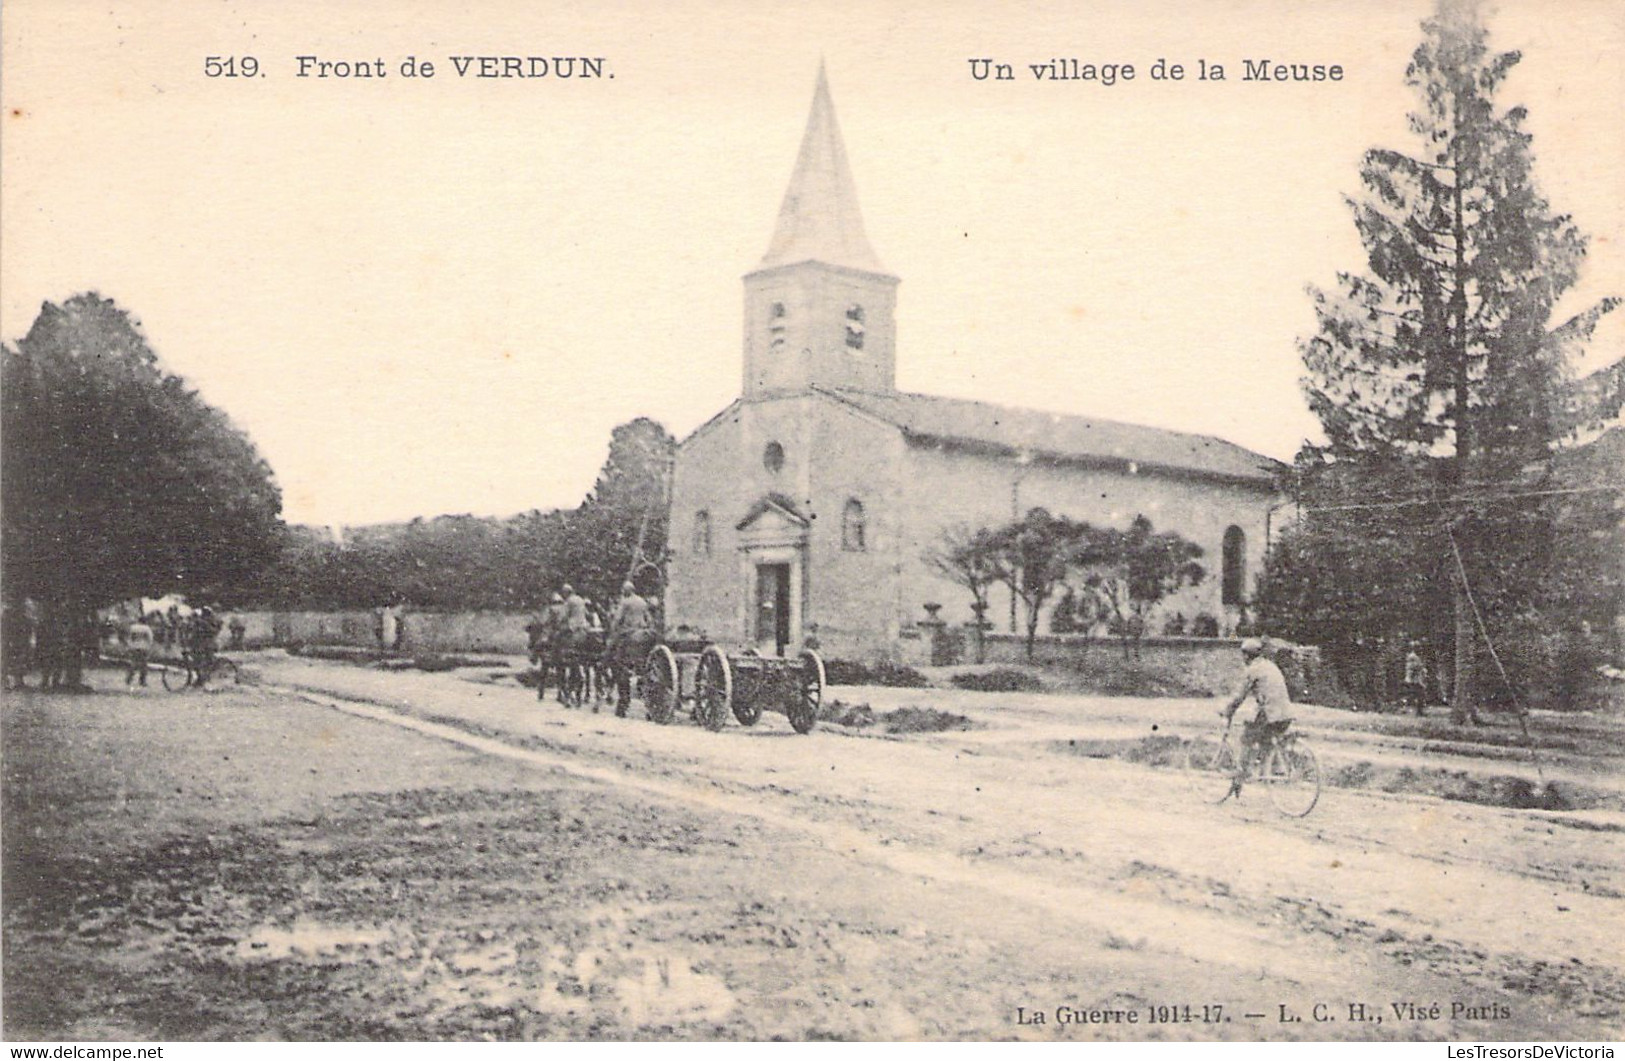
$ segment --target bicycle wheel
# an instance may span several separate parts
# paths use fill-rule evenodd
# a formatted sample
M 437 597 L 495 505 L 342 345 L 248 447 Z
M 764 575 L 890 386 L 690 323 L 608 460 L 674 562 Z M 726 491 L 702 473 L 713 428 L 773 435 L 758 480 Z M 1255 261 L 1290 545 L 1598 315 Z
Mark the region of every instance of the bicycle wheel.
M 166 690 L 177 692 L 189 687 L 192 683 L 193 675 L 190 667 L 178 662 L 170 661 L 158 664 L 161 680 Z
M 205 669 L 199 672 L 197 684 L 201 687 L 216 687 L 237 686 L 243 684 L 239 666 L 233 661 L 222 657 L 215 660 Z
M 1317 760 L 1312 750 L 1300 741 L 1294 740 L 1275 746 L 1267 759 L 1262 781 L 1268 788 L 1271 800 L 1279 812 L 1289 817 L 1302 817 L 1310 813 L 1318 801 L 1321 785 L 1321 779 Z
M 1199 782 L 1211 803 L 1223 803 L 1231 794 L 1231 789 L 1238 762 L 1235 748 L 1228 732 L 1213 745 L 1200 745 L 1191 752 L 1191 766 L 1202 773 Z

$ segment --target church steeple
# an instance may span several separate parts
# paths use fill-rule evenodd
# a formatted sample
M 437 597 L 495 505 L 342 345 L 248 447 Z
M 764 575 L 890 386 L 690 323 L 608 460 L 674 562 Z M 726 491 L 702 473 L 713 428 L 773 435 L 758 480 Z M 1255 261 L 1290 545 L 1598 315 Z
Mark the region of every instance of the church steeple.
M 831 98 L 826 73 L 821 62 L 807 125 L 769 247 L 757 269 L 747 275 L 743 395 L 747 400 L 803 391 L 813 384 L 884 391 L 895 389 L 894 313 L 897 278 L 884 271 L 865 234 L 855 186 Z
M 864 230 L 856 189 L 832 102 L 825 69 L 821 61 L 809 118 L 790 182 L 780 208 L 776 228 L 760 269 L 811 260 L 874 272 L 884 272 L 869 243 Z

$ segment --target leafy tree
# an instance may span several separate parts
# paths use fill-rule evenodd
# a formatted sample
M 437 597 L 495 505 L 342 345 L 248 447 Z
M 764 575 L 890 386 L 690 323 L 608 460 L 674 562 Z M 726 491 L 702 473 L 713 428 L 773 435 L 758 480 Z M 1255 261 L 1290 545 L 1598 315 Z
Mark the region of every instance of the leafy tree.
M 608 456 L 591 492 L 568 520 L 565 549 L 558 559 L 561 572 L 594 600 L 606 604 L 619 597 L 619 585 L 630 577 L 644 594 L 663 592 L 667 541 L 668 502 L 667 481 L 676 446 L 675 440 L 661 424 L 643 416 L 613 429 Z
M 1010 588 L 1023 605 L 1026 631 L 1026 654 L 1030 660 L 1034 654 L 1041 609 L 1064 581 L 1083 526 L 1064 516 L 1058 517 L 1043 508 L 1033 508 L 1020 520 L 992 532 L 989 537 L 989 555 L 996 577 Z
M 1070 634 L 1087 632 L 1096 622 L 1092 599 L 1080 596 L 1069 584 L 1062 591 L 1050 614 L 1050 631 L 1056 634 Z
M 928 567 L 955 584 L 965 587 L 971 594 L 974 620 L 978 628 L 976 640 L 978 663 L 982 662 L 985 649 L 983 638 L 986 629 L 989 606 L 988 591 L 1000 580 L 997 553 L 998 544 L 992 531 L 985 528 L 974 529 L 961 525 L 945 529 L 935 544 L 925 552 L 924 559 Z
M 666 540 L 665 475 L 676 443 L 660 424 L 642 417 L 617 427 L 611 437 L 608 458 L 594 487 L 577 509 L 545 512 L 533 511 L 503 520 L 462 515 L 446 515 L 351 529 L 341 543 L 324 531 L 299 527 L 272 572 L 259 582 L 264 603 L 321 608 L 372 608 L 386 602 L 453 610 L 534 608 L 566 581 L 603 605 L 614 600 L 629 571 L 643 593 L 662 590 Z
M 1083 576 L 1083 584 L 1098 603 L 1100 614 L 1109 618 L 1113 631 L 1120 637 L 1126 657 L 1144 633 L 1149 615 L 1164 599 L 1185 585 L 1199 585 L 1206 571 L 1198 561 L 1204 549 L 1174 532 L 1156 533 L 1150 519 L 1138 514 L 1127 531 L 1095 528 L 1082 524 L 1071 562 Z
M 180 590 L 221 599 L 232 595 L 275 557 L 280 543 L 280 494 L 269 467 L 225 414 L 205 403 L 181 378 L 164 371 L 136 322 L 111 300 L 92 293 L 73 296 L 60 306 L 47 302 L 25 337 L 3 350 L 0 467 L 3 471 L 3 553 L 7 593 L 80 609 L 138 595 Z
M 1369 260 L 1365 274 L 1341 274 L 1336 292 L 1311 290 L 1320 327 L 1302 346 L 1306 393 L 1329 441 L 1311 456 L 1357 465 L 1367 483 L 1420 477 L 1438 504 L 1432 511 L 1404 506 L 1367 511 L 1367 524 L 1385 519 L 1401 534 L 1425 518 L 1432 520 L 1450 589 L 1454 678 L 1453 713 L 1459 722 L 1473 713 L 1477 627 L 1486 611 L 1512 612 L 1525 590 L 1513 561 L 1551 527 L 1539 506 L 1508 507 L 1496 500 L 1560 440 L 1618 414 L 1622 393 L 1618 371 L 1578 384 L 1572 377 L 1573 357 L 1617 300 L 1608 299 L 1554 327 L 1553 306 L 1575 282 L 1587 243 L 1568 217 L 1554 212 L 1536 186 L 1524 107 L 1500 108 L 1495 97 L 1520 54 L 1491 52 L 1472 0 L 1441 0 L 1405 73 L 1420 102 L 1409 118 L 1420 145 L 1415 153 L 1372 149 L 1359 170 L 1366 196 L 1349 202 Z
M 964 524 L 944 529 L 933 547 L 926 551 L 924 558 L 930 568 L 948 580 L 967 589 L 972 596 L 972 610 L 978 622 L 984 620 L 989 607 L 988 592 L 1000 579 L 996 558 L 997 542 L 992 531 L 985 528 L 972 529 Z
M 1329 464 L 1312 455 L 1301 461 L 1296 483 L 1306 516 L 1287 524 L 1271 545 L 1253 597 L 1261 627 L 1277 637 L 1319 646 L 1343 689 L 1360 701 L 1379 707 L 1387 695 L 1382 665 L 1397 663 L 1410 639 L 1438 647 L 1451 643 L 1449 548 L 1430 504 L 1388 509 L 1371 507 L 1428 491 L 1426 463 L 1408 474 L 1402 467 L 1387 467 L 1375 476 L 1372 464 L 1348 461 Z M 1440 673 L 1438 659 L 1432 660 L 1434 674 Z

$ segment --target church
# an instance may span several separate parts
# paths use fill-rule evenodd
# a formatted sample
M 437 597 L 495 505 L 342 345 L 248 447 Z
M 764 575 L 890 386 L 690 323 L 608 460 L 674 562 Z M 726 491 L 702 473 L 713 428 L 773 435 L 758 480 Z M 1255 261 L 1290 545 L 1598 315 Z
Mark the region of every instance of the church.
M 1207 579 L 1162 603 L 1162 613 L 1212 617 L 1222 631 L 1235 627 L 1262 560 L 1277 496 L 1277 462 L 1215 437 L 900 391 L 896 387 L 895 307 L 899 279 L 881 266 L 865 235 L 856 192 L 824 72 L 820 69 L 806 131 L 766 254 L 744 281 L 743 379 L 740 397 L 680 442 L 672 475 L 666 620 L 668 631 L 685 625 L 727 645 L 756 647 L 766 654 L 793 653 L 812 635 L 826 656 L 870 660 L 910 656 L 927 603 L 941 605 L 940 619 L 956 624 L 972 620 L 969 592 L 932 572 L 927 557 L 947 528 L 1002 526 L 1036 506 L 1097 525 L 1125 528 L 1138 514 L 1203 546 Z M 1018 622 L 1008 589 L 994 587 L 989 617 L 1000 630 Z

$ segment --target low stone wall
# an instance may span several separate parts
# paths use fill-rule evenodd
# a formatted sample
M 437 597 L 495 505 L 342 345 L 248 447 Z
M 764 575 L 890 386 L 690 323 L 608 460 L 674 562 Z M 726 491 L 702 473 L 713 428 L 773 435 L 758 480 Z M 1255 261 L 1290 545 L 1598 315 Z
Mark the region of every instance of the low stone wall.
M 528 635 L 525 628 L 531 617 L 522 613 L 472 612 L 450 613 L 406 612 L 400 620 L 402 628 L 401 651 L 413 653 L 448 652 L 475 652 L 509 654 L 525 654 L 528 650 Z
M 1137 655 L 1125 661 L 1120 640 L 1073 635 L 1042 635 L 1035 640 L 1033 663 L 1073 671 L 1104 671 L 1120 665 L 1169 684 L 1209 695 L 1228 695 L 1239 687 L 1243 668 L 1239 638 L 1156 637 L 1140 640 Z M 1340 687 L 1331 668 L 1324 663 L 1319 647 L 1298 645 L 1275 640 L 1270 655 L 1281 669 L 1294 702 L 1352 708 L 1353 702 Z M 983 642 L 986 663 L 1027 664 L 1025 637 L 1005 633 L 987 633 Z M 974 632 L 966 628 L 966 661 L 975 657 Z
M 1238 687 L 1242 672 L 1240 640 L 1224 638 L 1154 637 L 1140 640 L 1137 659 L 1131 661 L 1136 668 L 1215 694 Z M 1096 638 L 1078 635 L 1040 635 L 1035 641 L 1033 658 L 1028 661 L 1025 636 L 990 632 L 984 638 L 986 663 L 1033 664 L 1066 669 L 1108 665 L 1125 660 L 1121 642 L 1113 638 Z
M 474 652 L 521 655 L 528 650 L 527 615 L 522 613 L 475 612 L 438 613 L 407 610 L 399 615 L 399 640 L 395 650 L 406 655 L 434 653 Z M 303 644 L 341 645 L 377 649 L 377 617 L 369 611 L 324 612 L 276 612 L 256 611 L 228 613 L 243 620 L 245 627 L 244 645 L 251 648 Z M 230 630 L 222 630 L 221 645 L 230 643 Z

